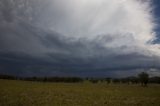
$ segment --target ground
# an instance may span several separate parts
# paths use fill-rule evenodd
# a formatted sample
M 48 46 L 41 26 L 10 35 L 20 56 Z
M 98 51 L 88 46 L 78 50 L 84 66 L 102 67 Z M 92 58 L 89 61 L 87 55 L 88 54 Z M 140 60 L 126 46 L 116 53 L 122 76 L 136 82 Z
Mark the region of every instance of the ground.
M 0 106 L 160 106 L 160 85 L 150 85 L 147 87 L 142 87 L 139 85 L 116 84 L 112 84 L 108 85 L 109 84 L 102 82 L 104 83 L 93 84 L 88 82 L 80 83 L 50 83 L 22 81 L 4 80 L 0 80 Z

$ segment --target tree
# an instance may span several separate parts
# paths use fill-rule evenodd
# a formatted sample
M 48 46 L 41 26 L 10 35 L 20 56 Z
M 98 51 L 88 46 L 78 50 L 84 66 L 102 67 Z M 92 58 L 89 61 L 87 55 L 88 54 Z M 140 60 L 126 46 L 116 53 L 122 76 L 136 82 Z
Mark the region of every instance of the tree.
M 98 83 L 98 79 L 91 78 L 89 81 L 95 84 L 96 83 Z
M 147 86 L 149 79 L 149 75 L 147 73 L 143 72 L 138 75 L 139 76 L 139 80 L 142 86 Z
M 121 82 L 120 79 L 116 78 L 117 79 L 113 79 L 112 82 L 116 84 L 120 83 Z
M 112 83 L 111 82 L 111 78 L 105 78 L 105 80 L 107 83 L 108 84 Z
M 160 84 L 160 77 L 151 77 L 149 80 L 150 83 L 155 83 Z

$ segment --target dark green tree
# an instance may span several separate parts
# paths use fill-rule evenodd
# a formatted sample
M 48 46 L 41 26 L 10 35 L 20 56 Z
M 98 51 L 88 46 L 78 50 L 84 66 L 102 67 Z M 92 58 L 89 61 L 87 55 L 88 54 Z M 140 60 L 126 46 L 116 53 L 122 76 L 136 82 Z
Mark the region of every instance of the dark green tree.
M 105 78 L 105 80 L 107 83 L 108 84 L 112 83 L 111 82 L 111 78 Z
M 138 75 L 139 76 L 139 80 L 142 86 L 147 86 L 149 79 L 149 75 L 147 73 L 143 72 Z

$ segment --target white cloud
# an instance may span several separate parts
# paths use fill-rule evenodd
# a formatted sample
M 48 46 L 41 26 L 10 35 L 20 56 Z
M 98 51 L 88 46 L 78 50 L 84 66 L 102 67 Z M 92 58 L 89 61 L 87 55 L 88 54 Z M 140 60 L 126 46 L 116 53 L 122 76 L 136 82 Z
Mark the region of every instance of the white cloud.
M 134 39 L 143 43 L 154 39 L 155 38 L 153 30 L 155 26 L 153 22 L 153 18 L 151 12 L 151 8 L 148 1 L 146 4 L 136 0 L 130 0 L 122 2 L 115 0 L 109 1 L 111 0 L 62 0 L 58 1 L 58 6 L 56 9 L 58 13 L 65 17 L 61 17 L 57 20 L 55 20 L 54 20 L 57 14 L 53 14 L 53 19 L 50 23 L 50 27 L 54 30 L 58 31 L 64 34 L 64 35 L 80 37 L 84 37 L 91 38 L 101 34 L 105 34 L 106 35 L 111 34 L 117 36 L 124 34 L 124 36 L 130 36 L 132 35 Z M 53 4 L 53 5 L 54 10 L 57 4 Z M 58 23 L 55 25 L 55 21 Z
M 78 39 L 82 38 L 87 39 L 90 41 L 97 39 L 97 37 L 100 38 L 107 37 L 105 38 L 111 37 L 112 41 L 108 42 L 106 41 L 102 42 L 98 42 L 107 48 L 115 48 L 124 46 L 128 46 L 126 50 L 123 51 L 128 52 L 137 52 L 141 54 L 149 55 L 153 55 L 160 56 L 159 45 L 154 45 L 150 43 L 156 39 L 156 34 L 154 30 L 156 26 L 152 12 L 152 4 L 150 0 L 145 1 L 141 0 L 86 0 L 54 0 L 53 7 L 55 10 L 55 6 L 58 12 L 62 17 L 57 20 L 54 20 L 56 16 L 53 12 L 53 20 L 50 20 L 50 24 L 47 27 L 51 29 L 69 37 L 73 37 L 74 39 Z M 134 48 L 138 48 L 139 49 L 134 49 Z M 58 7 L 56 6 L 54 5 L 58 5 Z M 137 51 L 134 50 L 139 50 Z
M 83 64 L 91 64 L 96 67 L 102 66 L 104 68 L 115 68 L 116 65 L 119 68 L 127 67 L 136 68 L 144 66 L 152 67 L 153 66 L 158 67 L 160 63 L 160 44 L 152 44 L 152 41 L 156 39 L 156 34 L 154 31 L 156 24 L 154 21 L 154 17 L 152 13 L 152 6 L 151 0 L 83 0 L 35 0 L 31 1 L 27 0 L 16 1 L 10 0 L 12 1 L 0 0 L 0 20 L 1 40 L 0 44 L 1 48 L 0 52 L 11 51 L 23 53 L 28 54 L 34 57 L 43 57 L 51 60 L 55 62 L 60 62 L 57 64 L 65 64 L 63 60 L 68 60 L 72 63 Z

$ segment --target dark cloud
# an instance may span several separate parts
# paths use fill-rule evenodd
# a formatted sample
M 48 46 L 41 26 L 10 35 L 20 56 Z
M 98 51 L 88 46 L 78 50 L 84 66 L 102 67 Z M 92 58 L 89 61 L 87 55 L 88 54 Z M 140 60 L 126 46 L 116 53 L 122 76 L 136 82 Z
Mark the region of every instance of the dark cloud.
M 36 0 L 31 1 L 27 0 L 1 0 L 0 3 L 0 73 L 17 75 L 22 76 L 51 76 L 55 75 L 64 76 L 98 76 L 96 77 L 104 76 L 116 76 L 114 77 L 128 75 L 137 73 L 139 71 L 134 71 L 132 70 L 145 69 L 159 69 L 160 60 L 158 55 L 152 55 L 153 53 L 149 50 L 144 47 L 135 44 L 135 39 L 132 34 L 132 33 L 100 34 L 90 39 L 83 37 L 78 38 L 70 36 L 65 36 L 71 32 L 65 34 L 59 32 L 59 30 L 51 30 L 49 27 L 53 24 L 55 25 L 55 29 L 60 29 L 57 20 L 63 20 L 66 14 L 62 14 L 60 8 L 56 7 L 56 1 L 46 0 L 47 1 L 41 0 L 38 1 Z M 60 23 L 60 27 L 62 23 L 67 29 L 72 29 L 74 28 L 67 28 L 68 25 L 69 24 L 63 21 Z M 55 7 L 52 7 L 51 3 L 53 3 Z M 62 32 L 66 31 L 62 28 Z M 124 75 L 120 74 L 123 71 Z M 54 23 L 50 23 L 51 20 Z

